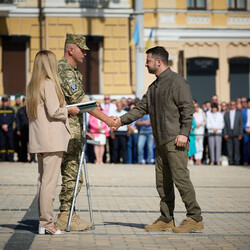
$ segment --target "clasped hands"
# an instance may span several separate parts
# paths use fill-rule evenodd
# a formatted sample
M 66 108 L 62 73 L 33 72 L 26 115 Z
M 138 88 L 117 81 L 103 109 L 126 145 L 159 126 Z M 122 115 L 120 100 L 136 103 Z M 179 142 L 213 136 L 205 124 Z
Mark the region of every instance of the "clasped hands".
M 116 130 L 121 126 L 122 126 L 121 120 L 120 117 L 116 116 L 109 116 L 109 120 L 108 120 L 107 124 L 112 130 Z

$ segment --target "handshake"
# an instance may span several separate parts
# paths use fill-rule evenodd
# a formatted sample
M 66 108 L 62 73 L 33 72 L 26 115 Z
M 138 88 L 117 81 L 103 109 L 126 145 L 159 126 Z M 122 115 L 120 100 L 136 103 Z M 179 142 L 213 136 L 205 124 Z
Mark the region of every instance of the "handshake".
M 107 121 L 106 123 L 112 130 L 116 130 L 121 126 L 122 126 L 121 120 L 120 117 L 116 116 L 109 116 Z

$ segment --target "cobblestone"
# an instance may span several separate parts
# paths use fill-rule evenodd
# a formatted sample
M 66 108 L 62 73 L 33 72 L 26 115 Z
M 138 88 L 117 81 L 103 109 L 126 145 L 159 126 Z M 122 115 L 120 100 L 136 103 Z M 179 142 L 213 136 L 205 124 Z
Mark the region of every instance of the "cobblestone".
M 26 249 L 19 248 L 25 239 L 32 237 L 31 243 L 27 248 L 32 250 L 41 249 L 178 249 L 250 249 L 250 168 L 241 166 L 189 166 L 191 178 L 195 187 L 197 199 L 202 209 L 205 228 L 202 233 L 178 234 L 163 232 L 147 232 L 143 229 L 144 225 L 152 223 L 159 215 L 159 198 L 156 190 L 154 177 L 155 173 L 153 165 L 118 165 L 108 164 L 100 165 L 88 164 L 88 170 L 91 192 L 95 229 L 83 232 L 70 232 L 60 236 L 37 235 L 37 219 L 26 219 L 31 211 L 36 205 L 35 200 L 37 188 L 37 164 L 7 163 L 1 162 L 0 167 L 0 249 L 7 248 L 12 243 L 12 249 Z M 85 186 L 76 200 L 77 213 L 85 220 L 89 220 L 88 205 Z M 178 225 L 187 213 L 176 189 L 176 199 L 175 220 Z M 58 212 L 59 203 L 58 196 L 60 189 L 60 183 L 58 183 L 54 205 L 55 213 L 55 219 Z

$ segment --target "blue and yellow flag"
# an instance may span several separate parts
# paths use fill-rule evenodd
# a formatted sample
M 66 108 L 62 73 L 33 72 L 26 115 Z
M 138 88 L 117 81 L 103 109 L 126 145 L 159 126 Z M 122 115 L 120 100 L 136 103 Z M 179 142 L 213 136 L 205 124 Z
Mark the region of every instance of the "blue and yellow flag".
M 146 43 L 146 50 L 148 50 L 150 48 L 152 36 L 154 28 L 151 28 L 150 34 L 148 39 Z
M 135 29 L 133 33 L 132 37 L 130 41 L 129 46 L 134 45 L 132 44 L 138 45 L 139 43 L 139 30 L 138 23 L 136 23 Z

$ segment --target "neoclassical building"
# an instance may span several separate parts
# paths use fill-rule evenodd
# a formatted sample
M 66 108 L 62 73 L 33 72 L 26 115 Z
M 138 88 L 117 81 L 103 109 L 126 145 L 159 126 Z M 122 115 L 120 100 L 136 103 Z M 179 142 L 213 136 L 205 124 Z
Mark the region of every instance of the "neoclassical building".
M 25 95 L 25 89 L 31 74 L 35 54 L 41 49 L 50 49 L 56 54 L 58 60 L 62 57 L 66 33 L 76 33 L 86 35 L 88 45 L 91 50 L 80 70 L 84 74 L 83 83 L 87 94 L 102 99 L 103 94 L 108 94 L 121 96 L 134 95 L 136 90 L 135 45 L 129 45 L 135 26 L 135 12 L 134 5 L 136 0 L 0 0 L 0 95 L 20 93 Z M 151 46 L 160 45 L 166 47 L 170 54 L 170 65 L 173 70 L 183 75 L 190 83 L 193 97 L 201 103 L 210 99 L 211 95 L 216 93 L 220 100 L 227 101 L 242 96 L 250 97 L 250 11 L 250 0 L 142 0 L 143 4 L 144 30 L 143 29 L 145 47 L 151 28 L 154 28 L 152 38 Z M 155 77 L 145 72 L 145 90 Z

